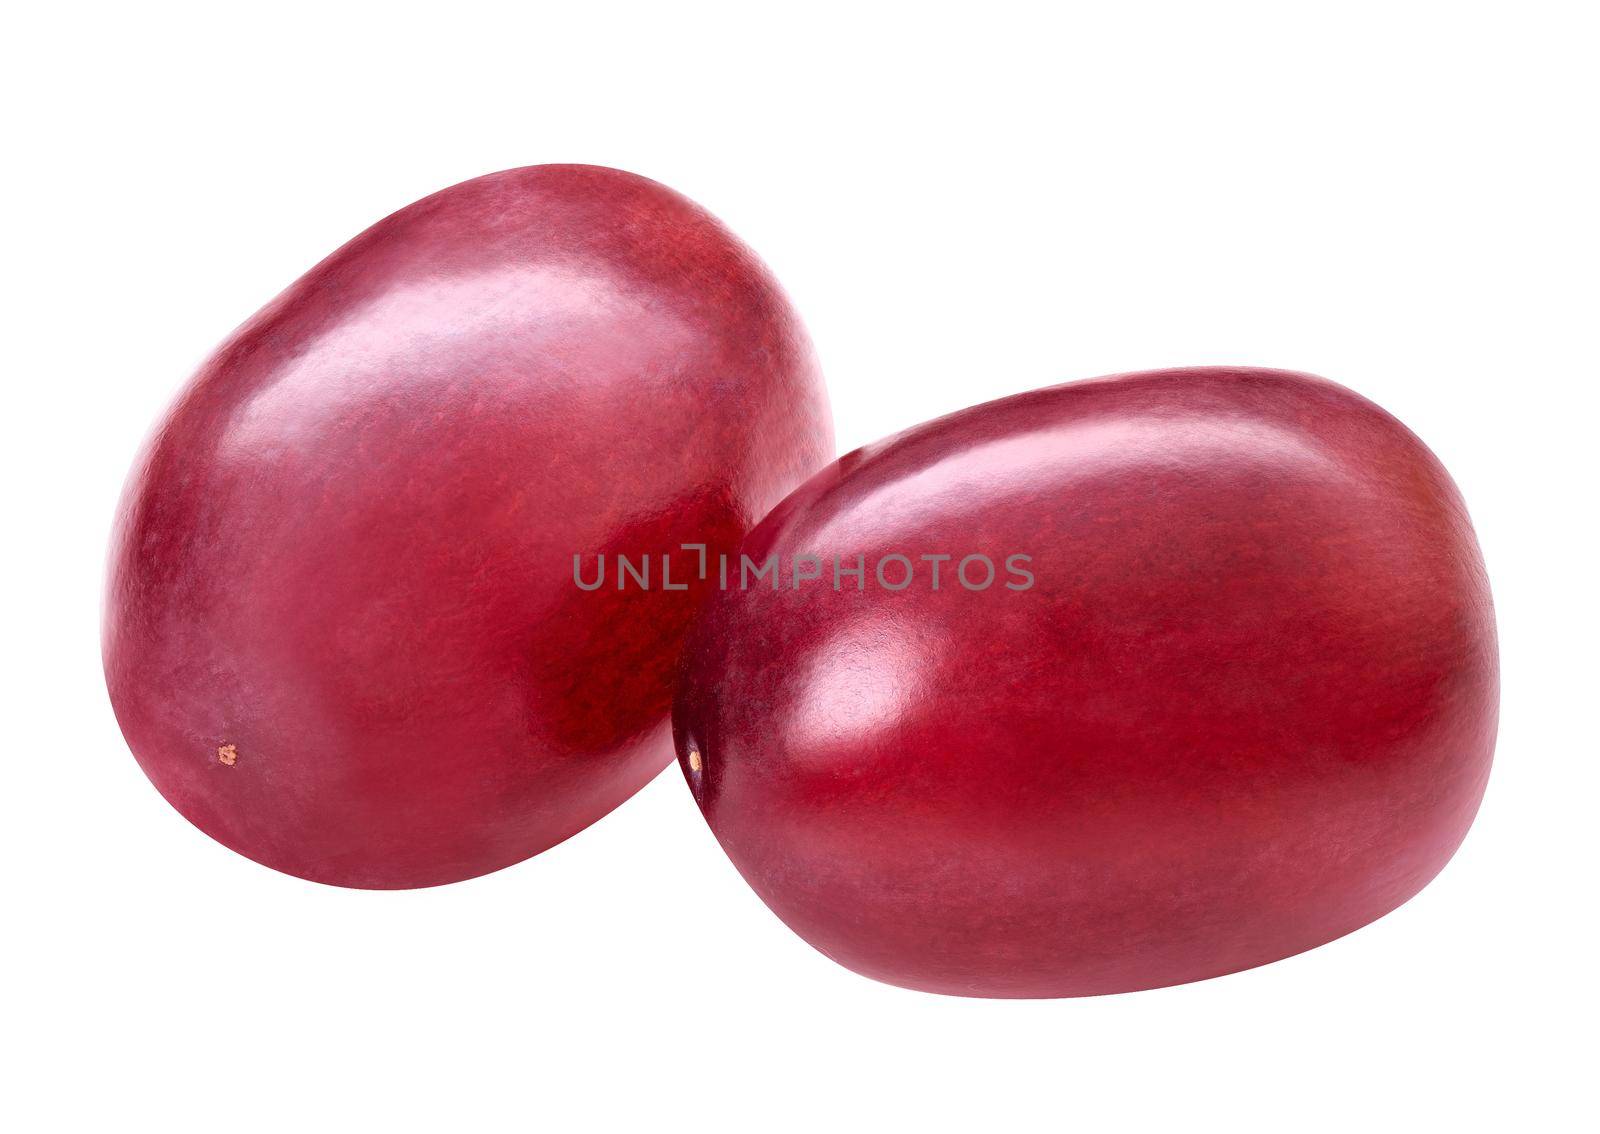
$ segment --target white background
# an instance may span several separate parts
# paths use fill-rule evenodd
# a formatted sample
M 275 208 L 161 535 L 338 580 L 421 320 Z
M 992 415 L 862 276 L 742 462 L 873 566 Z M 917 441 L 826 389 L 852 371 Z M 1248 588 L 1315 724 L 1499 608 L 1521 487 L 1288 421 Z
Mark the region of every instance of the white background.
M 312 1130 L 1392 1129 L 1492 1124 L 1594 1129 L 1595 500 L 1597 39 L 1582 4 L 1497 4 L 693 5 L 475 4 L 33 6 L 5 36 L 5 549 L 3 1038 L 11 1129 Z M 520 867 L 454 887 L 407 893 L 342 892 L 272 873 L 209 842 L 159 799 L 124 748 L 105 697 L 98 658 L 98 592 L 113 503 L 141 438 L 188 372 L 221 337 L 317 259 L 384 214 L 441 187 L 494 169 L 552 161 L 611 163 L 665 181 L 718 213 L 771 263 L 810 325 L 828 374 L 842 451 L 958 406 L 1070 378 L 1175 364 L 1248 363 L 1314 370 L 1366 393 L 1414 427 L 1453 471 L 1475 516 L 1498 602 L 1505 678 L 1497 768 L 1478 824 L 1445 874 L 1402 910 L 1350 937 L 1289 961 L 1198 985 L 1094 1000 L 990 1003 L 921 995 L 867 982 L 817 955 L 766 911 L 717 849 L 674 769 L 592 830 Z

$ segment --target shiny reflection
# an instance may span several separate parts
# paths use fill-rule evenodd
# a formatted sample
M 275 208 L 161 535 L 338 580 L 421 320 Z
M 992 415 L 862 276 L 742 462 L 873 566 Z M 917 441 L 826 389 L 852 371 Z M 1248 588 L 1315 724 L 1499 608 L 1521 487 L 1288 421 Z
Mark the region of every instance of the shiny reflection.
M 1169 417 L 1153 416 L 1052 422 L 1024 433 L 961 446 L 943 446 L 939 458 L 891 479 L 869 485 L 871 530 L 863 534 L 858 527 L 861 510 L 841 509 L 810 536 L 812 543 L 877 547 L 895 546 L 931 526 L 948 526 L 951 515 L 977 515 L 997 505 L 1026 499 L 1035 492 L 1047 499 L 1080 484 L 1104 478 L 1127 477 L 1132 470 L 1163 471 L 1204 470 L 1208 478 L 1225 469 L 1271 468 L 1277 476 L 1323 481 L 1352 481 L 1350 472 L 1308 432 L 1258 420 L 1198 418 L 1186 428 L 1176 427 Z
M 594 271 L 582 260 L 534 265 L 518 264 L 466 275 L 430 277 L 385 289 L 340 311 L 323 328 L 308 335 L 296 355 L 279 362 L 273 379 L 239 408 L 234 423 L 237 444 L 283 444 L 285 423 L 300 417 L 314 423 L 339 421 L 387 396 L 411 402 L 427 399 L 432 389 L 490 376 L 498 365 L 526 369 L 533 360 L 558 376 L 577 357 L 614 357 L 643 343 L 654 354 L 691 335 L 662 304 L 646 304 L 636 292 L 618 286 L 612 275 Z M 588 385 L 610 376 L 633 377 L 628 366 L 619 371 L 596 363 L 584 367 L 571 381 Z M 616 336 L 617 326 L 652 326 L 650 335 Z M 475 361 L 485 373 L 463 373 L 462 361 Z
M 797 681 L 788 719 L 782 732 L 791 760 L 797 764 L 824 763 L 883 736 L 892 736 L 907 714 L 918 705 L 927 674 L 935 667 L 940 643 L 930 636 L 938 631 L 925 625 L 913 630 L 910 626 L 879 613 L 849 621 L 809 654 L 807 668 Z

